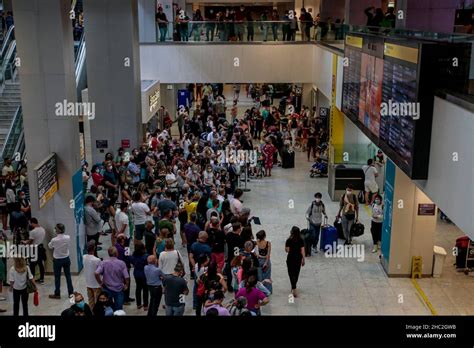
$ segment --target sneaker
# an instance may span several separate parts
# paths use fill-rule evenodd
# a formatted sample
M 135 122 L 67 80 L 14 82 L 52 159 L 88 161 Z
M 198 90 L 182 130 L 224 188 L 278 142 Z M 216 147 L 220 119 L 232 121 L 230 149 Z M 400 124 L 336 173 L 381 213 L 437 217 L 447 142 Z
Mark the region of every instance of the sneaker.
M 378 250 L 378 246 L 376 245 L 375 244 L 371 252 L 374 253 L 376 253 Z
M 2 296 L 0 296 L 0 301 L 6 301 L 6 298 Z
M 50 297 L 48 298 L 53 299 L 61 299 L 61 296 L 60 295 L 52 294 L 48 296 Z
M 37 282 L 40 284 L 44 284 L 44 279 L 39 279 Z
M 5 309 L 0 309 L 0 313 L 4 313 L 8 311 Z
M 122 304 L 126 306 L 132 305 L 130 304 L 132 303 L 127 301 Z
M 143 306 L 142 305 L 138 305 L 137 308 L 137 309 L 141 309 Z

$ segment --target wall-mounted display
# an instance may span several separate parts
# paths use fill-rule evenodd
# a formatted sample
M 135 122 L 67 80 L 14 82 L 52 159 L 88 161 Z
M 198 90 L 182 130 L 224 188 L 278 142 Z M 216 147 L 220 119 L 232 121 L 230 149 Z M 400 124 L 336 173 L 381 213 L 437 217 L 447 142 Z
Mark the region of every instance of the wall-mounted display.
M 412 179 L 426 179 L 428 175 L 428 165 L 431 137 L 434 91 L 440 88 L 453 88 L 459 91 L 467 91 L 470 61 L 471 44 L 454 44 L 443 42 L 409 40 L 380 37 L 376 35 L 359 33 L 346 35 L 343 83 L 343 92 L 342 111 L 349 118 L 401 169 Z M 453 67 L 453 57 L 458 59 L 458 67 Z

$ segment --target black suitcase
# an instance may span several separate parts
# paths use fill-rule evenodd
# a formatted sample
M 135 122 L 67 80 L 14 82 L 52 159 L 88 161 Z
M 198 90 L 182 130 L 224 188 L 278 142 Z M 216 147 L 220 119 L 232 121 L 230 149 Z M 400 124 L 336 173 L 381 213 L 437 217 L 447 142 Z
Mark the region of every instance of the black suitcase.
M 343 230 L 342 223 L 339 218 L 334 221 L 334 227 L 337 229 L 338 233 L 338 239 L 346 240 Z
M 302 229 L 300 232 L 304 242 L 305 254 L 306 258 L 307 257 L 311 256 L 311 251 L 312 239 L 308 229 Z
M 294 168 L 295 164 L 295 153 L 293 152 L 289 152 L 288 150 L 284 150 L 282 154 L 282 168 Z

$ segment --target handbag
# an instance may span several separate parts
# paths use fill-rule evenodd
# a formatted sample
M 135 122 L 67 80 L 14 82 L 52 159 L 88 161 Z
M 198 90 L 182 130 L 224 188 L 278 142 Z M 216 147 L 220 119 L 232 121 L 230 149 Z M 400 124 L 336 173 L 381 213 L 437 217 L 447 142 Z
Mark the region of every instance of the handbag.
M 357 222 L 353 224 L 350 231 L 351 236 L 356 237 L 362 236 L 364 233 L 365 226 L 362 224 Z
M 34 293 L 37 292 L 37 288 L 36 286 L 30 278 L 29 280 L 28 273 L 28 268 L 26 271 L 26 289 L 28 294 Z

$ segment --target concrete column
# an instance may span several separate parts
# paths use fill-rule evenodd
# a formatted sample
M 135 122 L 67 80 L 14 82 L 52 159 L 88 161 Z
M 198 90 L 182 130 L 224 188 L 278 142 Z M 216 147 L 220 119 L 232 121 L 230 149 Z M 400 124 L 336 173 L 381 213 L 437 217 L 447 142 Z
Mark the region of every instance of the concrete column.
M 397 16 L 396 23 L 396 28 L 399 29 L 405 29 L 407 24 L 407 6 L 408 0 L 397 0 L 396 5 L 396 12 Z
M 26 147 L 28 158 L 28 174 L 32 207 L 32 213 L 48 231 L 47 242 L 52 236 L 53 227 L 57 223 L 64 223 L 67 234 L 71 235 L 72 243 L 70 250 L 72 272 L 77 272 L 79 263 L 76 247 L 76 229 L 74 210 L 70 208 L 70 202 L 73 198 L 72 177 L 80 168 L 79 122 L 78 115 L 72 116 L 56 115 L 56 103 L 76 102 L 76 92 L 74 62 L 72 27 L 69 17 L 70 0 L 14 0 L 15 32 L 18 53 L 21 63 L 19 70 L 21 85 L 21 94 Z M 57 154 L 58 165 L 59 191 L 40 210 L 39 205 L 37 183 L 33 169 L 53 152 Z M 51 257 L 49 257 L 48 270 L 51 270 Z
M 433 204 L 433 215 L 427 215 L 426 206 L 434 203 L 414 184 L 411 179 L 388 159 L 386 167 L 386 173 L 384 203 L 384 219 L 382 231 L 382 265 L 389 276 L 411 276 L 412 256 L 422 256 L 422 274 L 429 277 L 432 273 L 433 259 L 433 250 L 435 238 L 436 222 L 436 207 Z
M 121 145 L 121 139 L 129 139 L 132 147 L 139 146 L 142 141 L 141 108 L 141 90 L 140 75 L 138 9 L 137 0 L 84 0 L 88 87 L 89 101 L 95 103 L 96 111 L 95 119 L 91 120 L 92 163 L 103 161 L 105 152 L 115 152 Z M 107 140 L 108 148 L 100 150 L 96 148 L 96 140 Z
M 155 43 L 157 40 L 157 28 L 155 19 L 156 7 L 156 0 L 138 0 L 139 31 L 139 35 L 140 43 Z
M 3 0 L 3 7 L 5 14 L 8 11 L 13 11 L 13 9 L 12 4 L 13 0 Z

